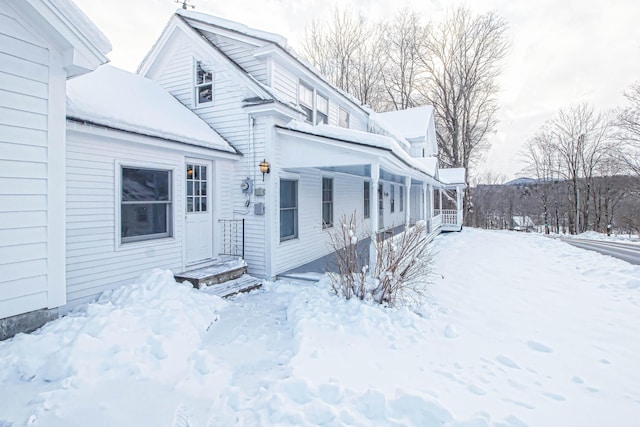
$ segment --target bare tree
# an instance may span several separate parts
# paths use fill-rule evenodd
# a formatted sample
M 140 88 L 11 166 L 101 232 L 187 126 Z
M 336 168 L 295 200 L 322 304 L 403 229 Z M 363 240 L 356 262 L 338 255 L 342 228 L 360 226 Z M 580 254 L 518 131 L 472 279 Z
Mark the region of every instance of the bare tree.
M 421 62 L 428 78 L 423 93 L 427 101 L 434 106 L 435 112 L 440 161 L 446 167 L 465 167 L 468 181 L 470 167 L 479 159 L 481 154 L 489 145 L 486 136 L 495 129 L 497 106 L 496 99 L 497 85 L 496 81 L 499 75 L 501 60 L 506 56 L 508 47 L 506 22 L 493 12 L 482 15 L 474 15 L 467 9 L 462 7 L 451 11 L 441 23 L 429 26 L 425 34 L 421 48 Z
M 595 113 L 591 107 L 585 103 L 560 110 L 558 115 L 551 123 L 550 128 L 553 135 L 555 147 L 562 163 L 561 174 L 572 183 L 572 193 L 570 197 L 570 204 L 574 207 L 569 213 L 569 219 L 572 230 L 576 234 L 586 229 L 589 223 L 589 205 L 591 193 L 590 189 L 597 167 L 611 151 L 610 143 L 609 122 L 604 115 Z M 581 201 L 580 194 L 581 188 L 583 192 Z
M 523 152 L 523 156 L 527 166 L 526 170 L 531 173 L 536 177 L 541 188 L 542 198 L 543 218 L 545 230 L 545 234 L 549 234 L 550 230 L 550 194 L 553 184 L 558 178 L 558 159 L 554 144 L 552 133 L 549 130 L 548 125 L 539 130 L 531 140 L 529 140 Z
M 625 95 L 630 104 L 619 113 L 616 123 L 621 131 L 620 135 L 620 139 L 625 148 L 625 154 L 621 159 L 636 176 L 640 177 L 640 81 L 635 83 L 625 94 Z
M 419 63 L 420 49 L 419 43 L 423 36 L 424 30 L 420 23 L 419 16 L 414 12 L 405 7 L 397 13 L 392 23 L 387 25 L 380 24 L 381 28 L 385 35 L 382 39 L 384 54 L 384 65 L 382 76 L 384 86 L 388 101 L 385 110 L 401 110 L 419 105 L 419 90 L 423 73 Z
M 380 35 L 379 26 L 369 24 L 363 16 L 358 15 L 350 8 L 340 9 L 336 7 L 333 11 L 331 20 L 327 23 L 322 23 L 316 20 L 306 29 L 302 45 L 303 53 L 307 58 L 332 84 L 356 97 L 363 103 L 379 107 L 382 88 L 382 60 Z

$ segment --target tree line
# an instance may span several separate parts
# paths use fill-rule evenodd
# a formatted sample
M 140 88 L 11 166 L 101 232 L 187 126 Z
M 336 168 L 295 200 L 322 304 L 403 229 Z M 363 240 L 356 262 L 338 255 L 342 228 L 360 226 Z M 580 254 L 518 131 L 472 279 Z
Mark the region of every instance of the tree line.
M 476 185 L 473 190 L 473 211 L 468 219 L 473 225 L 490 228 L 511 228 L 513 216 L 529 216 L 542 225 L 545 233 L 555 232 L 577 234 L 588 230 L 609 233 L 613 230 L 620 232 L 640 233 L 640 83 L 635 83 L 625 94 L 627 106 L 610 111 L 597 113 L 589 104 L 578 104 L 559 110 L 555 117 L 547 121 L 527 142 L 521 155 L 527 167 L 522 171 L 533 179 L 506 186 L 496 185 L 505 179 L 490 173 L 484 176 L 485 185 Z
M 508 53 L 507 23 L 495 13 L 473 14 L 463 6 L 448 12 L 442 21 L 424 23 L 416 12 L 406 8 L 399 11 L 389 22 L 372 21 L 348 8 L 334 9 L 328 22 L 315 21 L 307 28 L 302 46 L 303 54 L 329 81 L 379 112 L 404 109 L 427 104 L 434 107 L 439 160 L 443 167 L 465 167 L 469 182 L 469 172 L 489 146 L 487 138 L 497 124 L 497 82 L 502 60 Z

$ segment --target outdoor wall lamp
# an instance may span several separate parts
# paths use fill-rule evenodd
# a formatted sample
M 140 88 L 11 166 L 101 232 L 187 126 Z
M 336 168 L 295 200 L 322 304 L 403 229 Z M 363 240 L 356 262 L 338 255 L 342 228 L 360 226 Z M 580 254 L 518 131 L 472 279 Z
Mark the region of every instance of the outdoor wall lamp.
M 259 163 L 259 167 L 260 171 L 263 175 L 263 182 L 264 180 L 264 175 L 269 173 L 270 171 L 270 164 L 264 159 L 263 161 Z

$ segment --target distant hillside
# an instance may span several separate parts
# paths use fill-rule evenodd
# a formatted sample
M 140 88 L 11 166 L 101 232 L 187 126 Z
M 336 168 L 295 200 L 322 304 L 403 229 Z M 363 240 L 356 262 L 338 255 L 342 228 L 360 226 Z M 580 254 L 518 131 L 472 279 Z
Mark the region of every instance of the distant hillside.
M 505 184 L 502 185 L 509 186 L 526 186 L 535 184 L 538 180 L 536 179 L 524 177 L 520 177 L 505 183 Z

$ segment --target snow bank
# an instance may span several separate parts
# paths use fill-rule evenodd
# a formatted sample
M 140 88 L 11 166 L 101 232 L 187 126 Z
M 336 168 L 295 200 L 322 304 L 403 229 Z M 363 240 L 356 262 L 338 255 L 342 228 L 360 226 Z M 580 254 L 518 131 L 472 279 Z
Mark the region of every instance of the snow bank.
M 636 355 L 640 354 L 640 267 L 537 235 L 467 229 L 435 238 L 435 279 L 428 298 L 416 307 L 384 308 L 356 300 L 346 301 L 330 294 L 327 283 L 312 284 L 281 281 L 264 285 L 262 289 L 224 301 L 173 281 L 169 272 L 154 271 L 135 284 L 106 293 L 100 300 L 48 325 L 37 332 L 0 343 L 0 425 L 83 426 L 128 426 L 151 425 L 194 426 L 281 426 L 354 425 L 479 427 L 564 426 L 636 426 L 640 407 L 640 372 Z

